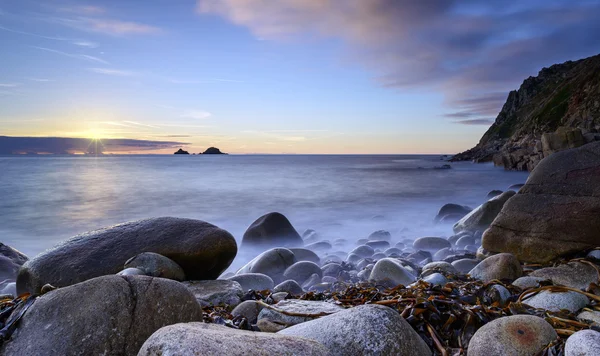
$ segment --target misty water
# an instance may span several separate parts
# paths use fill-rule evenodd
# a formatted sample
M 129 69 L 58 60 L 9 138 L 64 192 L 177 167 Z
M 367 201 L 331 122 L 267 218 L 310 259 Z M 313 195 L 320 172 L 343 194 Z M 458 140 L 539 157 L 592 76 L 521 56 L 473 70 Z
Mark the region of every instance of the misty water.
M 381 229 L 390 230 L 394 241 L 425 236 L 450 236 L 451 224 L 433 225 L 432 220 L 442 205 L 451 202 L 475 207 L 485 201 L 486 194 L 493 189 L 505 190 L 509 185 L 525 182 L 528 173 L 504 171 L 489 164 L 451 163 L 452 169 L 435 169 L 447 163 L 438 155 L 274 155 L 165 156 L 0 156 L 0 241 L 17 248 L 31 257 L 63 240 L 79 233 L 131 220 L 150 217 L 170 216 L 200 219 L 214 224 L 231 232 L 239 243 L 247 227 L 262 214 L 275 211 L 285 214 L 300 233 L 309 228 L 316 230 L 327 240 L 346 238 L 353 248 L 355 241 Z M 240 251 L 232 267 L 239 266 L 258 252 L 254 251 Z

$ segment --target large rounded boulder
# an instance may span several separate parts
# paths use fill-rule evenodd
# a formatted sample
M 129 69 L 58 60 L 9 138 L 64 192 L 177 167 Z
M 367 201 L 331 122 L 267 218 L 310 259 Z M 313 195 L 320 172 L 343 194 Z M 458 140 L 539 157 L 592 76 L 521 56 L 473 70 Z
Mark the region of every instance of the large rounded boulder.
M 263 248 L 274 247 L 298 247 L 303 246 L 304 241 L 288 219 L 281 213 L 274 212 L 263 215 L 251 224 L 243 235 L 242 244 L 243 247 L 254 246 Z
M 19 272 L 17 279 L 17 290 L 19 294 L 26 292 L 38 293 L 43 285 L 50 284 L 56 287 L 64 287 L 96 277 L 118 273 L 129 259 L 143 252 L 153 252 L 169 258 L 182 268 L 187 278 L 193 280 L 205 280 L 216 279 L 231 263 L 237 254 L 237 243 L 231 234 L 209 223 L 198 220 L 168 217 L 161 217 L 130 222 L 82 234 L 65 241 L 25 263 Z
M 547 262 L 559 256 L 600 245 L 600 221 L 598 217 L 600 213 L 600 152 L 600 142 L 595 142 L 574 149 L 558 152 L 542 160 L 531 173 L 525 185 L 505 204 L 500 213 L 483 236 L 482 247 L 491 252 L 510 252 L 523 261 L 538 263 Z
M 489 227 L 490 225 L 498 215 L 503 207 L 509 199 L 515 195 L 514 191 L 510 190 L 492 198 L 476 208 L 469 213 L 457 222 L 453 227 L 454 232 L 457 233 L 464 231 L 474 232 L 478 231 L 483 231 Z

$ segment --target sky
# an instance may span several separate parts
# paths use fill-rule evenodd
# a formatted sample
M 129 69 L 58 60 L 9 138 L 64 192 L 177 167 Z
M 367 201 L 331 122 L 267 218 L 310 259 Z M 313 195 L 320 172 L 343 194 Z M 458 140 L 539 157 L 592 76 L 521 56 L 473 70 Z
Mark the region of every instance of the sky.
M 61 1 L 0 0 L 0 136 L 62 137 L 92 139 L 144 140 L 143 146 L 127 145 L 119 153 L 172 153 L 178 146 L 197 153 L 213 145 L 228 153 L 455 153 L 474 146 L 498 113 L 510 90 L 517 89 L 522 81 L 547 66 L 600 53 L 600 0 L 277 0 L 119 0 Z

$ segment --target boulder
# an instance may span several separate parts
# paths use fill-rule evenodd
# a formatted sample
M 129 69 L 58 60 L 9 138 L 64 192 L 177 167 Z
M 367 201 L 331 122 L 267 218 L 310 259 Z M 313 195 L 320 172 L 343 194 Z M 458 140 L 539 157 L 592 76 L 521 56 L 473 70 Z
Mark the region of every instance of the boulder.
M 274 212 L 263 215 L 250 225 L 244 234 L 241 245 L 247 247 L 251 246 L 264 248 L 277 247 L 300 247 L 304 245 L 303 240 L 287 218 L 281 213 Z
M 489 192 L 488 193 L 486 197 L 488 200 L 499 195 L 503 193 L 503 191 L 501 190 L 493 190 Z
M 568 338 L 565 345 L 565 356 L 595 356 L 600 355 L 600 332 L 593 330 L 587 329 L 589 330 L 582 330 L 575 333 Z
M 421 250 L 430 252 L 434 253 L 442 249 L 451 247 L 451 243 L 447 240 L 443 238 L 439 237 L 422 237 L 417 239 L 413 243 L 413 248 L 417 251 Z
M 142 271 L 149 276 L 165 278 L 180 281 L 185 280 L 185 274 L 182 268 L 172 260 L 159 254 L 151 252 L 144 252 L 126 261 L 124 268 L 136 268 Z
M 232 281 L 239 283 L 243 291 L 253 290 L 258 291 L 269 290 L 273 289 L 275 285 L 273 279 L 267 275 L 260 273 L 245 273 L 241 274 L 238 274 L 231 277 L 227 278 L 227 280 Z
M 526 183 L 514 197 L 509 200 L 483 237 L 482 246 L 490 252 L 509 252 L 514 254 L 522 261 L 538 263 L 547 262 L 562 255 L 598 246 L 598 237 L 600 233 L 600 187 L 597 183 L 600 179 L 600 142 L 595 142 L 574 149 L 558 152 L 542 160 L 531 173 Z
M 290 279 L 295 280 L 298 284 L 302 284 L 306 282 L 313 274 L 318 274 L 320 278 L 324 275 L 320 267 L 316 264 L 312 262 L 306 261 L 300 261 L 287 268 L 284 273 L 285 279 Z
M 398 312 L 391 308 L 378 305 L 362 305 L 341 311 L 335 314 L 292 326 L 277 333 L 281 335 L 294 336 L 313 340 L 322 344 L 328 349 L 328 354 L 333 356 L 358 355 L 386 355 L 409 356 L 428 356 L 432 354 L 428 346 L 406 321 L 402 318 Z
M 6 355 L 46 355 L 50 353 L 57 355 L 136 355 L 144 341 L 154 332 L 164 326 L 178 323 L 202 320 L 202 312 L 192 293 L 183 284 L 171 280 L 141 276 L 124 277 L 112 275 L 99 277 L 46 293 L 37 299 L 21 320 L 11 340 L 4 343 L 0 353 Z
M 325 276 L 337 277 L 344 269 L 341 264 L 337 263 L 329 263 L 325 265 L 321 268 L 324 277 Z M 368 264 L 368 261 L 364 259 L 360 261 Z M 357 266 L 359 268 L 361 268 L 360 262 Z
M 385 230 L 379 230 L 374 232 L 369 235 L 368 240 L 383 240 L 390 241 L 391 239 L 391 233 Z
M 472 277 L 487 282 L 495 279 L 502 280 L 502 279 L 513 280 L 522 276 L 522 268 L 518 260 L 514 255 L 507 253 L 503 253 L 488 257 L 482 261 L 469 272 Z
M 538 309 L 542 309 L 554 312 L 557 312 L 564 309 L 572 313 L 574 313 L 585 307 L 589 302 L 588 298 L 584 295 L 573 291 L 563 292 L 553 292 L 545 290 L 530 297 L 523 299 L 523 303 Z
M 0 281 L 8 280 L 15 281 L 17 277 L 20 266 L 14 262 L 10 258 L 0 255 Z
M 480 263 L 480 261 L 476 259 L 464 258 L 451 262 L 452 266 L 460 273 L 466 274 L 467 273 Z
M 293 325 L 301 323 L 327 315 L 333 314 L 344 310 L 344 308 L 336 304 L 323 301 L 312 301 L 293 299 L 286 299 L 272 306 L 274 309 L 263 307 L 258 316 L 258 320 L 267 319 L 278 324 Z M 302 314 L 302 316 L 288 315 L 289 314 Z
M 422 280 L 433 285 L 445 285 L 448 281 L 444 275 L 436 272 L 437 273 L 432 273 L 425 276 Z
M 18 273 L 17 286 L 19 294 L 26 292 L 38 292 L 44 284 L 50 284 L 56 287 L 62 287 L 78 283 L 98 276 L 115 274 L 122 270 L 126 260 L 143 252 L 155 252 L 171 259 L 183 269 L 187 278 L 196 280 L 215 279 L 230 265 L 237 253 L 237 245 L 233 236 L 226 231 L 206 222 L 190 219 L 163 217 L 130 222 L 82 234 L 65 241 L 26 262 Z
M 454 232 L 457 233 L 463 231 L 469 231 L 474 232 L 479 230 L 483 231 L 486 230 L 498 215 L 506 202 L 517 193 L 513 191 L 509 190 L 489 200 L 476 208 L 456 223 L 453 227 Z
M 471 339 L 468 346 L 467 353 L 470 356 L 487 356 L 496 355 L 511 356 L 534 355 L 539 353 L 551 342 L 559 337 L 552 326 L 542 318 L 530 315 L 515 315 L 498 318 L 484 325 L 478 329 Z
M 447 262 L 442 261 L 438 261 L 436 262 L 432 262 L 425 265 L 422 270 L 421 275 L 423 277 L 435 272 L 442 272 L 445 274 L 455 274 L 458 272 L 455 267 L 451 264 Z
M 280 283 L 286 279 L 283 275 L 286 269 L 298 261 L 297 260 L 293 252 L 284 248 L 275 248 L 266 251 L 256 257 L 240 269 L 236 274 L 251 273 L 261 273 L 271 277 L 276 284 Z
M 172 325 L 161 329 L 156 332 L 144 343 L 139 352 L 138 356 L 196 355 L 211 356 L 219 356 L 223 355 L 234 356 L 259 355 L 283 355 L 290 356 L 294 355 L 323 356 L 327 355 L 327 349 L 317 342 L 306 339 L 269 333 L 240 330 L 220 325 L 194 322 L 190 323 Z
M 589 287 L 590 283 L 598 283 L 598 273 L 596 269 L 588 264 L 577 262 L 572 262 L 554 267 L 549 267 L 540 269 L 530 273 L 530 276 L 537 277 L 549 280 L 556 285 L 560 285 L 578 289 L 585 290 Z
M 373 247 L 366 245 L 362 245 L 355 248 L 351 251 L 350 250 L 349 255 L 352 254 L 356 255 L 362 258 L 367 258 L 372 256 L 375 252 Z
M 398 260 L 390 258 L 385 258 L 378 261 L 373 268 L 369 277 L 369 279 L 377 282 L 383 282 L 395 286 L 402 284 L 406 286 L 410 284 L 416 280 L 416 277 L 404 267 L 400 263 Z
M 457 218 L 458 220 L 466 215 L 473 210 L 470 207 L 451 203 L 449 203 L 442 206 L 434 219 L 434 222 L 440 222 L 446 216 L 452 216 Z
M 241 299 L 244 295 L 244 291 L 238 282 L 226 280 L 209 280 L 205 281 L 187 281 L 183 283 L 192 293 L 198 302 L 202 307 L 224 305 L 233 307 L 241 303 Z
M 263 305 L 254 300 L 248 300 L 241 303 L 234 308 L 231 313 L 234 318 L 238 316 L 243 317 L 247 319 L 249 323 L 254 324 L 257 322 L 257 319 L 260 312 L 264 307 Z
M 21 266 L 26 262 L 29 260 L 28 257 L 19 251 L 11 247 L 0 242 L 0 256 L 3 256 L 8 258 L 9 259 L 14 263 L 20 266 Z
M 146 275 L 145 272 L 137 268 L 125 268 L 125 269 L 117 273 L 117 275 L 122 276 L 127 276 L 142 275 Z
M 313 262 L 318 264 L 320 263 L 320 259 L 316 253 L 308 249 L 304 248 L 290 248 L 289 250 L 293 252 L 298 262 L 299 261 L 308 261 Z
M 299 296 L 305 293 L 304 292 L 304 291 L 300 285 L 294 280 L 289 279 L 283 282 L 274 287 L 273 290 L 274 293 L 281 292 L 285 292 L 295 296 Z

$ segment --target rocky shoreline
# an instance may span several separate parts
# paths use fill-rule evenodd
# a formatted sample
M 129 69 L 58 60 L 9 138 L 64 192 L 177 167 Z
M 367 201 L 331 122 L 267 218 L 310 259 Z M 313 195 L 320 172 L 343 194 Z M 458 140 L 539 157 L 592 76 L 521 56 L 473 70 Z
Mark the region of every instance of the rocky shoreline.
M 251 224 L 241 240 L 241 247 L 263 251 L 237 271 L 225 273 L 238 253 L 237 243 L 230 233 L 204 221 L 166 217 L 130 222 L 78 235 L 31 259 L 7 245 L 0 245 L 0 271 L 5 279 L 0 285 L 0 354 L 7 355 L 222 355 L 568 355 L 600 355 L 600 185 L 600 141 L 554 154 L 540 162 L 524 186 L 512 186 L 504 192 L 493 191 L 474 209 L 454 203 L 445 204 L 431 223 L 448 224 L 449 236 L 394 236 L 383 229 L 357 240 L 352 250 L 346 248 L 354 239 L 331 239 L 310 229 L 300 235 L 284 214 L 268 213 Z

